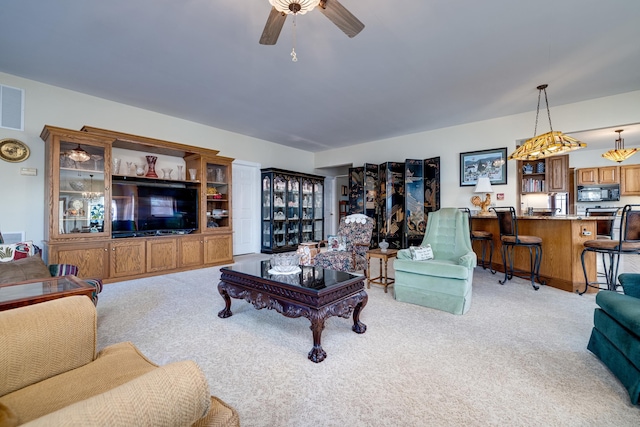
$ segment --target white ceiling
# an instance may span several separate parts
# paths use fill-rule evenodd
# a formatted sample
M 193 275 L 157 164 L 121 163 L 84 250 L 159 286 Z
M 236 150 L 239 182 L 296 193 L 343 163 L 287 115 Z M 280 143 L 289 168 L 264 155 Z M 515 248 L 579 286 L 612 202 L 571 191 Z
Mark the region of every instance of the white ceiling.
M 289 16 L 275 47 L 257 44 L 271 7 L 267 0 L 115 0 L 98 2 L 83 0 L 6 0 L 0 10 L 0 71 L 308 151 L 322 150 L 535 110 L 538 84 L 547 83 L 551 111 L 556 106 L 640 89 L 640 0 L 548 0 L 526 1 L 500 0 L 339 0 L 366 25 L 358 36 L 350 40 L 317 10 L 297 18 L 297 63 L 291 62 L 292 20 Z M 612 147 L 616 135 L 610 128 L 607 145 Z M 629 146 L 631 133 L 622 133 Z

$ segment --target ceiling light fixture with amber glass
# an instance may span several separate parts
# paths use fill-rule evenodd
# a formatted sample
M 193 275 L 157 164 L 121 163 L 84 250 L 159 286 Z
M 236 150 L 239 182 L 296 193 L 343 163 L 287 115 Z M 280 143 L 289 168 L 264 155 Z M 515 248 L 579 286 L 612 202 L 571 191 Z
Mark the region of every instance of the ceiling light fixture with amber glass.
M 553 131 L 550 114 L 546 90 L 548 84 L 544 84 L 537 87 L 539 92 L 534 133 L 534 137 L 527 140 L 512 153 L 508 158 L 510 160 L 535 160 L 562 154 L 581 148 L 586 147 L 586 143 L 581 142 L 574 138 L 568 136 L 559 131 Z M 539 115 L 540 101 L 542 92 L 544 92 L 546 105 L 550 128 L 550 132 L 536 136 Z
M 620 163 L 628 158 L 637 152 L 637 148 L 629 149 L 624 149 L 624 141 L 621 137 L 621 132 L 624 130 L 621 129 L 614 131 L 618 133 L 618 137 L 615 141 L 615 149 L 612 149 L 601 155 L 604 158 L 615 162 Z

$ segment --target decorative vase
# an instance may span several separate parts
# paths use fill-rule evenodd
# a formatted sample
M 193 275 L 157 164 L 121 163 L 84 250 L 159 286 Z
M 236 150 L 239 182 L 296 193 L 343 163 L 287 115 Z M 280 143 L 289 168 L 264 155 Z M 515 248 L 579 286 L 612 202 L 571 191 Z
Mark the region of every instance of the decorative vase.
M 121 159 L 117 158 L 114 158 L 113 161 L 113 173 L 117 175 L 118 174 L 120 174 Z
M 164 168 L 162 169 L 163 175 L 163 179 L 167 179 L 167 180 L 171 179 L 171 174 L 173 169 L 169 168 Z
M 183 180 L 185 179 L 183 173 L 183 166 L 181 165 L 177 165 L 178 172 L 178 176 L 177 179 L 179 180 Z
M 144 165 L 142 165 L 134 164 L 135 172 L 136 175 L 139 176 L 143 176 L 145 173 L 145 169 Z
M 386 252 L 389 246 L 389 243 L 384 239 L 379 243 L 379 247 L 383 253 Z
M 147 177 L 154 178 L 158 178 L 158 176 L 155 171 L 155 166 L 157 158 L 156 156 L 146 156 L 146 158 L 148 166 L 148 170 L 145 176 Z

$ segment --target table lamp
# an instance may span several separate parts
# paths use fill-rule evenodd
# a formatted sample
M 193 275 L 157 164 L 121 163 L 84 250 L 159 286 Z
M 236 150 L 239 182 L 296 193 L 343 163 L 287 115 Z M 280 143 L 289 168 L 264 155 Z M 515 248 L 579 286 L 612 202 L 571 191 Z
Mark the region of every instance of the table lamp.
M 477 214 L 480 216 L 487 216 L 492 215 L 488 212 L 488 208 L 491 203 L 491 197 L 490 195 L 493 191 L 491 185 L 490 178 L 486 177 L 479 177 L 475 188 L 474 193 L 487 193 L 484 202 L 480 196 L 473 196 L 471 199 L 471 203 L 475 206 L 480 207 L 480 212 Z

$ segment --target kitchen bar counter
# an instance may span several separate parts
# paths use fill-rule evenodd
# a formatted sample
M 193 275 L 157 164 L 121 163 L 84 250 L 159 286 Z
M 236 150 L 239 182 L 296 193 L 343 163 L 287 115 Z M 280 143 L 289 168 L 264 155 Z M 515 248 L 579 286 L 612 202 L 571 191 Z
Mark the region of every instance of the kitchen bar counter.
M 522 235 L 532 235 L 542 238 L 542 259 L 540 271 L 541 278 L 546 281 L 547 285 L 570 292 L 580 291 L 584 289 L 584 276 L 580 257 L 586 240 L 596 239 L 597 220 L 611 220 L 613 217 L 604 217 L 592 216 L 588 217 L 572 216 L 533 216 L 523 215 L 518 217 L 518 233 Z M 492 232 L 494 245 L 493 268 L 499 271 L 496 275 L 504 274 L 501 252 L 500 234 L 497 218 L 493 216 L 472 216 L 472 229 Z M 528 249 L 520 247 L 515 249 L 514 269 L 529 271 L 529 253 Z M 587 272 L 590 281 L 596 281 L 596 257 L 594 253 L 588 253 L 585 257 Z M 481 247 L 473 245 L 477 255 L 481 258 Z M 597 289 L 589 288 L 589 292 L 597 292 Z

